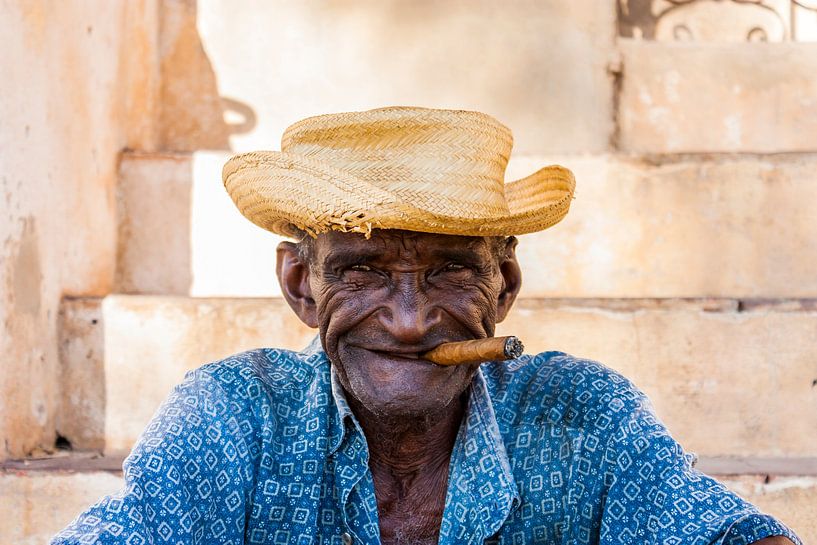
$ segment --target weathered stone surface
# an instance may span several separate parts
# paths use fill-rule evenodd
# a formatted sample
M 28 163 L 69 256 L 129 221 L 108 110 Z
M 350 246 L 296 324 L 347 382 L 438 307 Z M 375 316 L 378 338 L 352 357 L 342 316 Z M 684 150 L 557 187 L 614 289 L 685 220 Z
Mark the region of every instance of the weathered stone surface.
M 726 486 L 757 506 L 763 511 L 777 517 L 795 531 L 804 543 L 817 543 L 817 517 L 815 517 L 815 506 L 817 506 L 817 478 L 811 477 L 769 477 L 768 482 L 765 476 L 733 476 L 719 478 Z
M 566 219 L 551 230 L 521 237 L 518 253 L 524 271 L 523 295 L 530 297 L 817 297 L 817 279 L 812 265 L 817 259 L 817 219 L 810 204 L 817 201 L 817 155 L 804 154 L 761 158 L 689 157 L 658 164 L 606 156 L 524 157 L 511 161 L 507 179 L 519 178 L 553 161 L 573 168 L 578 180 L 577 196 Z M 120 190 L 119 292 L 191 295 L 202 296 L 280 296 L 275 273 L 275 246 L 281 239 L 254 226 L 239 214 L 222 186 L 219 176 L 226 153 L 198 153 L 191 155 L 165 156 L 128 154 L 122 160 Z
M 619 105 L 620 147 L 625 151 L 646 153 L 687 152 L 760 152 L 815 151 L 817 145 L 817 44 L 807 43 L 762 44 L 756 43 L 719 45 L 675 44 L 622 40 L 620 44 L 623 57 L 624 73 Z
M 637 310 L 599 304 L 595 308 L 563 302 L 559 307 L 535 300 L 521 300 L 507 321 L 499 326 L 499 333 L 515 334 L 525 342 L 528 352 L 559 350 L 603 362 L 630 378 L 650 396 L 661 418 L 685 447 L 707 457 L 756 457 L 817 456 L 814 435 L 817 424 L 817 361 L 813 356 L 814 333 L 817 329 L 817 314 L 813 311 L 736 311 L 705 304 L 697 309 L 689 302 Z M 280 299 L 196 299 L 135 296 L 111 296 L 103 301 L 104 342 L 106 407 L 104 440 L 106 453 L 114 455 L 125 453 L 160 403 L 187 370 L 237 351 L 260 346 L 302 348 L 315 333 L 303 326 Z M 100 354 L 97 334 L 92 332 L 87 339 L 79 335 L 70 356 L 83 355 L 88 349 Z M 92 386 L 67 384 L 68 391 L 86 391 Z M 79 362 L 65 361 L 66 368 L 88 365 L 82 357 Z M 92 387 L 102 388 L 102 377 Z M 85 311 L 72 314 L 81 319 Z
M 712 475 L 750 475 L 803 476 L 817 476 L 817 457 L 758 457 L 748 456 L 743 458 L 729 457 L 698 457 L 696 468 L 705 473 Z
M 57 316 L 62 295 L 100 295 L 108 292 L 113 284 L 116 244 L 115 211 L 113 200 L 119 151 L 128 146 L 151 150 L 156 144 L 158 69 L 156 61 L 157 1 L 110 2 L 97 0 L 79 3 L 0 2 L 0 36 L 4 37 L 0 60 L 3 82 L 0 94 L 0 348 L 0 458 L 22 456 L 54 445 L 56 412 L 59 397 L 58 384 Z
M 120 165 L 117 193 L 118 239 L 116 291 L 126 293 L 132 292 L 151 293 L 188 293 L 191 284 L 190 255 L 190 209 L 192 205 L 192 161 L 189 155 L 127 153 L 123 155 Z
M 121 487 L 122 479 L 120 475 L 108 472 L 76 473 L 67 471 L 63 472 L 16 471 L 14 472 L 0 472 L 0 503 L 3 507 L 0 519 L 0 543 L 19 545 L 41 545 L 49 542 L 50 538 L 73 520 L 76 516 L 102 496 L 113 493 Z
M 532 158 L 516 161 L 511 176 L 518 176 L 552 160 L 572 167 L 577 177 L 576 197 L 564 222 L 540 233 L 520 237 L 518 254 L 524 268 L 523 295 L 530 297 L 766 297 L 814 297 L 817 293 L 817 279 L 813 265 L 817 260 L 817 219 L 812 203 L 817 202 L 817 154 L 762 157 L 689 157 L 658 163 L 603 157 Z
M 606 70 L 615 42 L 615 3 L 590 0 L 563 2 L 496 2 L 489 0 L 455 0 L 420 2 L 372 0 L 350 3 L 323 0 L 255 2 L 240 10 L 226 0 L 199 3 L 198 23 L 202 41 L 218 77 L 219 94 L 237 101 L 231 112 L 241 120 L 230 140 L 234 150 L 275 149 L 286 126 L 306 116 L 336 111 L 351 111 L 398 104 L 480 110 L 494 115 L 514 131 L 518 152 L 597 152 L 607 149 L 612 129 L 612 80 Z
M 60 313 L 59 344 L 60 371 L 58 375 L 60 382 L 61 404 L 56 414 L 56 432 L 69 442 L 73 449 L 102 451 L 104 444 L 105 398 L 104 380 L 104 325 L 102 309 L 98 299 L 64 300 Z
M 624 374 L 649 395 L 659 415 L 673 434 L 686 448 L 703 456 L 816 456 L 815 433 L 817 426 L 817 360 L 814 356 L 814 341 L 817 328 L 817 312 L 777 312 L 766 310 L 747 312 L 693 310 L 688 308 L 626 311 L 565 305 L 555 309 L 535 301 L 524 300 L 519 302 L 507 321 L 498 327 L 498 333 L 515 334 L 524 341 L 529 352 L 557 350 L 600 361 Z

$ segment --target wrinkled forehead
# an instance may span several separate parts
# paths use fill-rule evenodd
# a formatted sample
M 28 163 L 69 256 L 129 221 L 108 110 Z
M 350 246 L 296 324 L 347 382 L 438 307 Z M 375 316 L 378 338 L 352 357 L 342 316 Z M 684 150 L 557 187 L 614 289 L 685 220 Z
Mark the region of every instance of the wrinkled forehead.
M 488 261 L 492 259 L 492 239 L 485 237 L 447 235 L 397 230 L 374 230 L 368 239 L 357 233 L 328 232 L 319 235 L 313 243 L 313 256 L 317 261 L 322 262 L 329 257 L 341 254 L 346 255 L 359 255 L 384 261 L 405 262 L 412 263 L 449 256 L 453 253 L 464 253 L 475 259 Z

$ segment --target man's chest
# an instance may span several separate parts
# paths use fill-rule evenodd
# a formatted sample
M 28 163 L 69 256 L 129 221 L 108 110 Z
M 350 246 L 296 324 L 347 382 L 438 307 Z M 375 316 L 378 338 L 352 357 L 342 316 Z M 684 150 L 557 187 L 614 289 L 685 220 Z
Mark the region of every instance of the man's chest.
M 403 543 L 422 544 L 437 544 L 445 507 L 445 480 L 443 476 L 437 490 L 428 491 L 420 489 L 399 490 L 387 489 L 376 480 L 376 491 L 381 542 L 385 545 L 399 545 Z
M 398 501 L 378 505 L 373 479 L 363 459 L 344 463 L 334 460 L 311 461 L 306 464 L 319 470 L 312 472 L 297 471 L 290 467 L 259 467 L 246 519 L 245 538 L 247 543 L 384 544 L 417 543 L 559 543 L 566 534 L 576 510 L 571 508 L 571 502 L 581 500 L 569 493 L 570 475 L 567 468 L 558 469 L 558 461 L 551 460 L 552 471 L 544 475 L 528 469 L 529 478 L 515 480 L 520 492 L 513 503 L 494 483 L 480 478 L 478 472 L 455 470 L 454 481 L 449 483 L 443 504 L 434 502 Z M 524 466 L 524 457 L 513 465 Z

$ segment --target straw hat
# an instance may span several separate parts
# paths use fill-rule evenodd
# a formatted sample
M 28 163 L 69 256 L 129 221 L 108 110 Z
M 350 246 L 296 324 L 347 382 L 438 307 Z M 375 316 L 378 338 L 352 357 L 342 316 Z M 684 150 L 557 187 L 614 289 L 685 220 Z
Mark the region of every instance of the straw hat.
M 299 230 L 313 235 L 331 230 L 369 234 L 372 229 L 397 229 L 444 234 L 481 236 L 514 235 L 542 230 L 559 222 L 567 214 L 576 184 L 571 171 L 559 166 L 548 166 L 520 180 L 504 183 L 504 173 L 512 147 L 511 131 L 489 115 L 476 112 L 427 109 L 412 107 L 393 107 L 361 112 L 331 114 L 308 118 L 288 127 L 282 138 L 281 152 L 263 151 L 234 155 L 222 170 L 226 189 L 243 215 L 262 228 L 286 236 L 296 236 Z

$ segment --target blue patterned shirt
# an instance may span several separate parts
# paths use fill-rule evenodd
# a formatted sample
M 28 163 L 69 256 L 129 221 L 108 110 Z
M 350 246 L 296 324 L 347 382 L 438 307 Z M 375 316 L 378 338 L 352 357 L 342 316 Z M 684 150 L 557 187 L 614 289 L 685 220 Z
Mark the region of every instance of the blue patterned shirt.
M 553 351 L 500 364 L 484 364 L 470 386 L 467 409 L 451 457 L 448 489 L 439 544 L 489 543 L 494 544 L 745 544 L 773 535 L 784 535 L 796 543 L 801 541 L 787 528 L 693 468 L 693 456 L 685 453 L 655 416 L 646 397 L 626 379 L 602 365 Z M 125 489 L 101 500 L 54 538 L 54 544 L 311 544 L 379 544 L 378 514 L 366 440 L 323 351 L 314 348 L 301 352 L 265 349 L 243 353 L 192 371 L 163 404 L 124 463 Z

